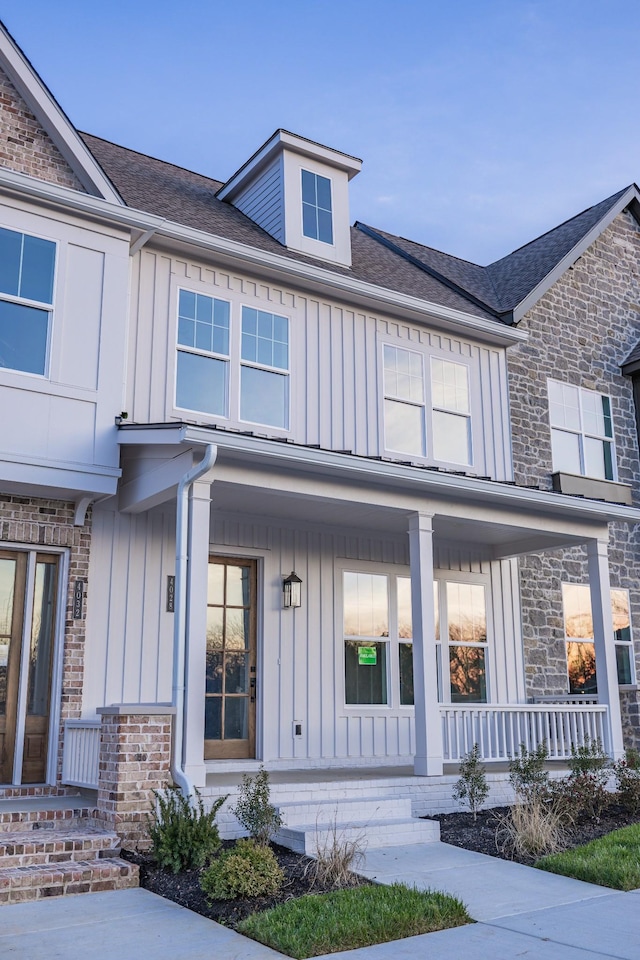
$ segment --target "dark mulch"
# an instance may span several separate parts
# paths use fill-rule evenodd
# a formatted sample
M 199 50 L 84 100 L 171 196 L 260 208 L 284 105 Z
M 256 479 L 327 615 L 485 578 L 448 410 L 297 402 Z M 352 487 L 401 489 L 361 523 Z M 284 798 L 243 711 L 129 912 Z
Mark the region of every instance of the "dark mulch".
M 504 859 L 512 859 L 525 864 L 531 864 L 533 858 L 522 858 L 514 856 L 501 848 L 496 836 L 499 816 L 504 816 L 508 811 L 508 806 L 479 811 L 476 822 L 469 812 L 462 812 L 434 815 L 429 818 L 440 821 L 441 841 L 473 851 Z M 619 828 L 639 822 L 639 817 L 630 814 L 617 804 L 611 804 L 598 819 L 585 818 L 575 823 L 567 833 L 567 849 L 581 845 Z
M 285 875 L 285 883 L 277 895 L 242 899 L 208 901 L 199 884 L 201 870 L 189 870 L 176 874 L 159 867 L 150 856 L 124 850 L 121 856 L 140 866 L 140 886 L 192 910 L 208 918 L 233 928 L 242 920 L 253 913 L 268 909 L 288 900 L 310 893 L 323 893 L 327 890 L 314 882 L 308 870 L 311 861 L 306 857 L 272 843 L 272 848 Z M 368 882 L 353 875 L 353 886 Z M 223 849 L 233 845 L 228 841 L 223 843 Z

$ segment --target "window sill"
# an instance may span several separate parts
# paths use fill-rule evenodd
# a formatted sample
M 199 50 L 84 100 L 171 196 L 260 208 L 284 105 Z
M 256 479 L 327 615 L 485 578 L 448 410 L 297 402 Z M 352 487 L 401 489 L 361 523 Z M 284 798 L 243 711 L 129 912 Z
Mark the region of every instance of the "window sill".
M 580 495 L 590 499 L 597 499 L 609 502 L 620 503 L 630 506 L 632 505 L 632 491 L 629 485 L 607 480 L 596 479 L 562 472 L 557 472 L 552 474 L 553 489 L 558 492 L 573 495 Z
M 638 692 L 638 684 L 618 684 L 618 688 L 620 692 Z

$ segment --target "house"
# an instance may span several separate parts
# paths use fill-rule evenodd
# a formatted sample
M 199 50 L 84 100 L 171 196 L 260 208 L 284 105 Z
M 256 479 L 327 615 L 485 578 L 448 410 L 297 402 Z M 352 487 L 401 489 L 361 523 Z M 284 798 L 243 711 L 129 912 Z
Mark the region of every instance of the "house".
M 476 741 L 489 766 L 494 800 L 507 796 L 503 762 L 520 747 L 546 741 L 552 761 L 565 761 L 573 747 L 599 737 L 613 758 L 640 740 L 634 635 L 640 637 L 639 459 L 634 393 L 640 295 L 638 189 L 633 185 L 486 268 L 358 223 L 350 227 L 348 185 L 362 167 L 359 159 L 280 129 L 223 183 L 76 131 L 7 32 L 0 33 L 0 387 L 6 412 L 0 431 L 0 557 L 4 617 L 0 647 L 2 802 L 37 796 L 63 811 L 79 788 L 98 792 L 92 815 L 128 841 L 138 841 L 152 791 L 169 780 L 211 798 L 230 791 L 243 771 L 271 770 L 277 802 L 392 799 L 417 815 L 449 808 L 457 763 Z M 227 836 L 238 829 L 229 812 L 220 819 Z

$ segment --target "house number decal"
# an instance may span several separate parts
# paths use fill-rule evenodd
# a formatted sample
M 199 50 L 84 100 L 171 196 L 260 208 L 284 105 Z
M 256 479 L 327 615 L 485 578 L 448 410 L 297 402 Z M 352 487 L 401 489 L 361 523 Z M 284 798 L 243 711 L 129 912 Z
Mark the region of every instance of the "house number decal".
M 167 580 L 166 611 L 170 613 L 175 612 L 175 575 L 168 575 Z
M 74 585 L 73 600 L 73 620 L 83 619 L 83 603 L 86 581 L 84 580 L 76 580 Z

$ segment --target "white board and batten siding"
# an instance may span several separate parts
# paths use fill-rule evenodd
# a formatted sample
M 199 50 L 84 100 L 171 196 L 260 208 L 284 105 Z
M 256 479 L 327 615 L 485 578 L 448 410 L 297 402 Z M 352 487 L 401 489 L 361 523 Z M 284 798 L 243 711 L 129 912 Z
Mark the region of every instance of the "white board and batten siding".
M 470 367 L 472 391 L 473 461 L 469 472 L 508 481 L 512 476 L 505 349 L 450 336 L 424 325 L 401 323 L 389 315 L 360 312 L 336 300 L 322 299 L 260 281 L 209 264 L 179 259 L 146 247 L 134 262 L 128 391 L 126 405 L 131 418 L 139 423 L 178 420 L 255 430 L 264 435 L 286 435 L 296 442 L 372 456 L 384 455 L 382 345 L 389 342 L 424 354 L 425 376 L 429 376 L 428 357 L 434 355 L 465 363 Z M 227 300 L 231 305 L 231 405 L 228 418 L 209 416 L 175 407 L 176 336 L 178 291 L 183 288 Z M 284 315 L 290 319 L 290 421 L 288 431 L 241 422 L 237 405 L 241 308 L 245 305 Z
M 278 156 L 249 184 L 234 198 L 233 205 L 277 240 L 281 243 L 285 243 L 284 196 L 283 163 L 282 157 Z
M 258 757 L 272 764 L 360 763 L 376 758 L 384 762 L 411 758 L 414 748 L 413 709 L 344 705 L 344 646 L 341 601 L 343 571 L 348 569 L 409 576 L 407 538 L 332 529 L 326 526 L 282 524 L 249 516 L 213 515 L 210 552 L 225 556 L 253 557 L 259 561 L 258 632 Z M 137 515 L 122 515 L 98 505 L 94 515 L 91 594 L 87 625 L 87 650 L 83 716 L 91 717 L 99 705 L 112 703 L 168 701 L 171 697 L 173 614 L 166 612 L 166 575 L 174 573 L 174 510 L 168 506 Z M 516 561 L 485 562 L 458 548 L 441 546 L 434 557 L 439 576 L 477 577 L 485 583 L 490 631 L 489 653 L 491 698 L 494 702 L 523 702 Z M 294 611 L 282 609 L 282 579 L 294 568 L 304 583 L 302 607 Z M 111 570 L 110 577 L 92 576 L 94 570 Z M 302 724 L 302 737 L 294 736 L 294 721 Z
M 17 415 L 4 418 L 2 454 L 9 460 L 39 465 L 59 472 L 58 485 L 64 487 L 64 471 L 103 466 L 117 469 L 120 459 L 113 417 L 122 410 L 128 300 L 129 254 L 128 237 L 114 229 L 87 228 L 81 221 L 33 211 L 28 204 L 0 205 L 0 227 L 53 241 L 56 245 L 54 297 L 50 323 L 47 372 L 44 377 L 0 368 L 0 404 L 5 411 L 15 411 Z M 25 472 L 22 482 L 31 482 Z

